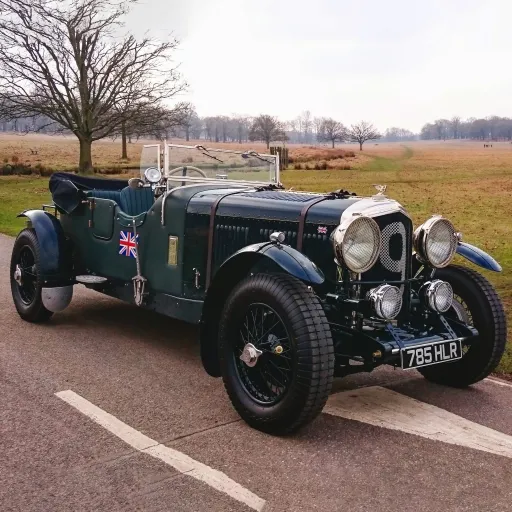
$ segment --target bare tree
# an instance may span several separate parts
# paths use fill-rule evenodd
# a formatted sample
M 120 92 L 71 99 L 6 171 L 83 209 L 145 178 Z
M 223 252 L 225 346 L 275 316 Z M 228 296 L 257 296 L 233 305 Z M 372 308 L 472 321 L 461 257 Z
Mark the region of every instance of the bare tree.
M 291 120 L 284 123 L 284 127 L 291 143 L 300 143 L 300 130 L 299 128 L 300 124 L 298 118 L 296 118 Z
M 308 109 L 300 114 L 299 118 L 300 129 L 302 133 L 303 141 L 305 143 L 311 143 L 312 139 L 311 134 L 313 126 L 313 122 L 311 113 Z
M 353 125 L 352 124 L 350 129 L 347 134 L 350 141 L 359 143 L 360 149 L 362 152 L 363 145 L 366 141 L 371 140 L 379 139 L 381 135 L 372 124 L 365 121 L 362 121 L 357 124 Z
M 187 121 L 190 114 L 190 103 L 180 102 L 172 108 L 167 108 L 158 106 L 148 105 L 144 109 L 140 104 L 138 107 L 127 120 L 122 123 L 120 132 L 122 145 L 122 159 L 128 159 L 127 148 L 127 141 L 133 136 L 139 137 L 144 136 L 150 136 L 158 138 L 162 140 L 166 139 Z
M 205 130 L 206 139 L 207 139 L 211 142 L 216 142 L 216 143 L 220 142 L 220 138 L 222 133 L 222 116 L 210 116 L 203 119 Z
M 236 135 L 236 141 L 240 144 L 249 137 L 248 136 L 251 124 L 249 116 L 239 115 L 235 114 L 232 119 L 234 127 L 234 131 Z
M 461 118 L 458 116 L 454 116 L 450 121 L 450 126 L 453 134 L 453 138 L 455 139 L 459 138 L 459 132 L 461 124 Z
M 204 125 L 202 120 L 199 116 L 195 116 L 193 120 L 192 124 L 190 128 L 190 133 L 193 139 L 200 139 L 202 134 L 204 130 Z
M 436 135 L 439 140 L 444 139 L 442 140 L 446 140 L 449 123 L 450 122 L 445 119 L 439 119 L 434 122 L 434 128 Z
M 284 140 L 286 137 L 282 123 L 275 117 L 268 115 L 260 115 L 254 119 L 249 135 L 249 140 L 254 141 L 265 141 L 268 150 L 271 141 Z
M 226 116 L 220 116 L 220 127 L 222 139 L 222 142 L 226 143 L 227 142 L 230 135 L 230 119 Z
M 50 0 L 0 0 L 0 117 L 10 119 L 43 115 L 77 137 L 80 144 L 79 170 L 86 173 L 92 170 L 91 148 L 93 141 L 119 133 L 123 125 L 182 90 L 185 85 L 170 61 L 178 42 L 174 39 L 159 43 L 147 37 L 140 40 L 129 34 L 119 37 L 119 31 L 130 4 L 137 0 L 70 0 L 65 2 Z
M 163 107 L 156 108 L 147 123 L 145 133 L 154 137 L 162 141 L 168 139 L 177 134 L 182 127 L 183 119 L 187 112 L 187 103 L 179 103 L 177 106 L 171 109 Z
M 321 142 L 332 142 L 332 148 L 336 147 L 335 146 L 335 142 L 340 142 L 346 140 L 347 136 L 347 131 L 345 127 L 342 123 L 335 120 L 331 118 L 321 118 L 321 120 L 318 124 L 317 133 L 317 139 Z
M 384 140 L 389 141 L 405 141 L 414 140 L 417 138 L 414 133 L 407 129 L 396 127 L 393 127 L 386 129 L 385 133 L 383 136 Z
M 182 103 L 183 114 L 180 123 L 181 128 L 183 129 L 186 141 L 189 141 L 192 128 L 195 122 L 197 122 L 198 116 L 194 106 L 192 103 L 186 102 L 188 103 Z
M 317 141 L 321 141 L 322 137 L 321 138 L 322 126 L 323 120 L 326 118 L 322 117 L 314 117 L 313 120 L 313 131 L 315 132 Z
M 496 140 L 497 138 L 497 128 L 501 120 L 500 116 L 493 115 L 486 118 L 488 122 L 489 130 L 489 136 L 491 140 Z

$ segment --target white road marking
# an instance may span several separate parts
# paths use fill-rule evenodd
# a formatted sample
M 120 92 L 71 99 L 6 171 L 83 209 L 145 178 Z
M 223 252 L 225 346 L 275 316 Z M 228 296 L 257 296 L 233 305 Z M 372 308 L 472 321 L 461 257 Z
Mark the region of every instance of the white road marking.
M 400 431 L 434 440 L 484 451 L 494 454 L 512 458 L 512 437 L 468 420 L 438 407 L 417 400 L 380 386 L 372 386 L 332 395 L 324 408 L 325 413 L 394 430 Z
M 138 451 L 152 456 L 171 466 L 178 471 L 203 482 L 221 492 L 257 511 L 261 511 L 265 505 L 265 501 L 221 472 L 195 460 L 183 453 L 163 445 L 145 435 L 98 407 L 79 395 L 70 390 L 56 392 L 57 396 Z
M 505 387 L 507 387 L 512 388 L 512 384 L 501 380 L 490 378 L 486 378 L 485 381 L 494 383 L 495 384 Z

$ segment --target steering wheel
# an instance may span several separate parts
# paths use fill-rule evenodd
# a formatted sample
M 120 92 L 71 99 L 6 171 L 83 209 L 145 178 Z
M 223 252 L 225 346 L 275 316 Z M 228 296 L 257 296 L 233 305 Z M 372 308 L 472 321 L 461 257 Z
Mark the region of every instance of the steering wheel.
M 187 176 L 188 169 L 198 172 L 202 177 L 207 178 L 206 174 L 200 169 L 194 166 L 191 166 L 185 165 L 183 166 L 177 167 L 168 172 L 167 175 L 168 176 L 174 175 L 180 171 L 183 172 L 184 169 L 186 173 L 182 176 Z

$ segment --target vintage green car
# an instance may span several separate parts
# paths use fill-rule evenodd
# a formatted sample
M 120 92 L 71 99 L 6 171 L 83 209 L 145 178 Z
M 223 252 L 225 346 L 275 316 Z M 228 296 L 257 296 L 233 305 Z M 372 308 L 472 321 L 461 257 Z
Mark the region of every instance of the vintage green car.
M 463 242 L 451 222 L 437 214 L 413 231 L 413 224 L 404 207 L 384 195 L 385 187 L 378 185 L 375 196 L 364 198 L 340 189 L 327 194 L 295 192 L 281 186 L 278 156 L 165 143 L 143 147 L 141 177 L 125 181 L 89 178 L 65 173 L 53 175 L 50 181 L 55 216 L 47 208 L 22 212 L 28 224 L 15 241 L 10 271 L 13 300 L 22 319 L 42 323 L 69 305 L 76 283 L 186 322 L 199 324 L 201 355 L 206 372 L 215 377 L 221 376 L 233 405 L 244 420 L 257 429 L 276 434 L 290 433 L 310 421 L 321 411 L 329 395 L 334 377 L 371 371 L 382 364 L 417 370 L 430 381 L 460 388 L 484 379 L 498 365 L 506 344 L 506 319 L 500 299 L 487 279 L 474 270 L 451 264 L 456 253 L 490 271 L 502 271 L 494 259 L 479 249 Z

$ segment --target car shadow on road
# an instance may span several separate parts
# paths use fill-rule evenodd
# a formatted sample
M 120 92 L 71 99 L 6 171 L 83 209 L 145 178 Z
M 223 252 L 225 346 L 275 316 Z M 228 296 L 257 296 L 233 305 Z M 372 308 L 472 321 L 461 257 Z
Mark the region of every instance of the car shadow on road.
M 101 299 L 97 301 L 85 300 L 73 301 L 72 305 L 64 312 L 55 315 L 44 327 L 58 331 L 71 328 L 75 330 L 86 329 L 90 332 L 89 336 L 96 333 L 104 339 L 105 343 L 123 344 L 128 343 L 144 344 L 160 350 L 170 350 L 174 353 L 178 352 L 180 356 L 198 358 L 199 354 L 198 326 L 193 325 L 118 301 L 107 300 Z

